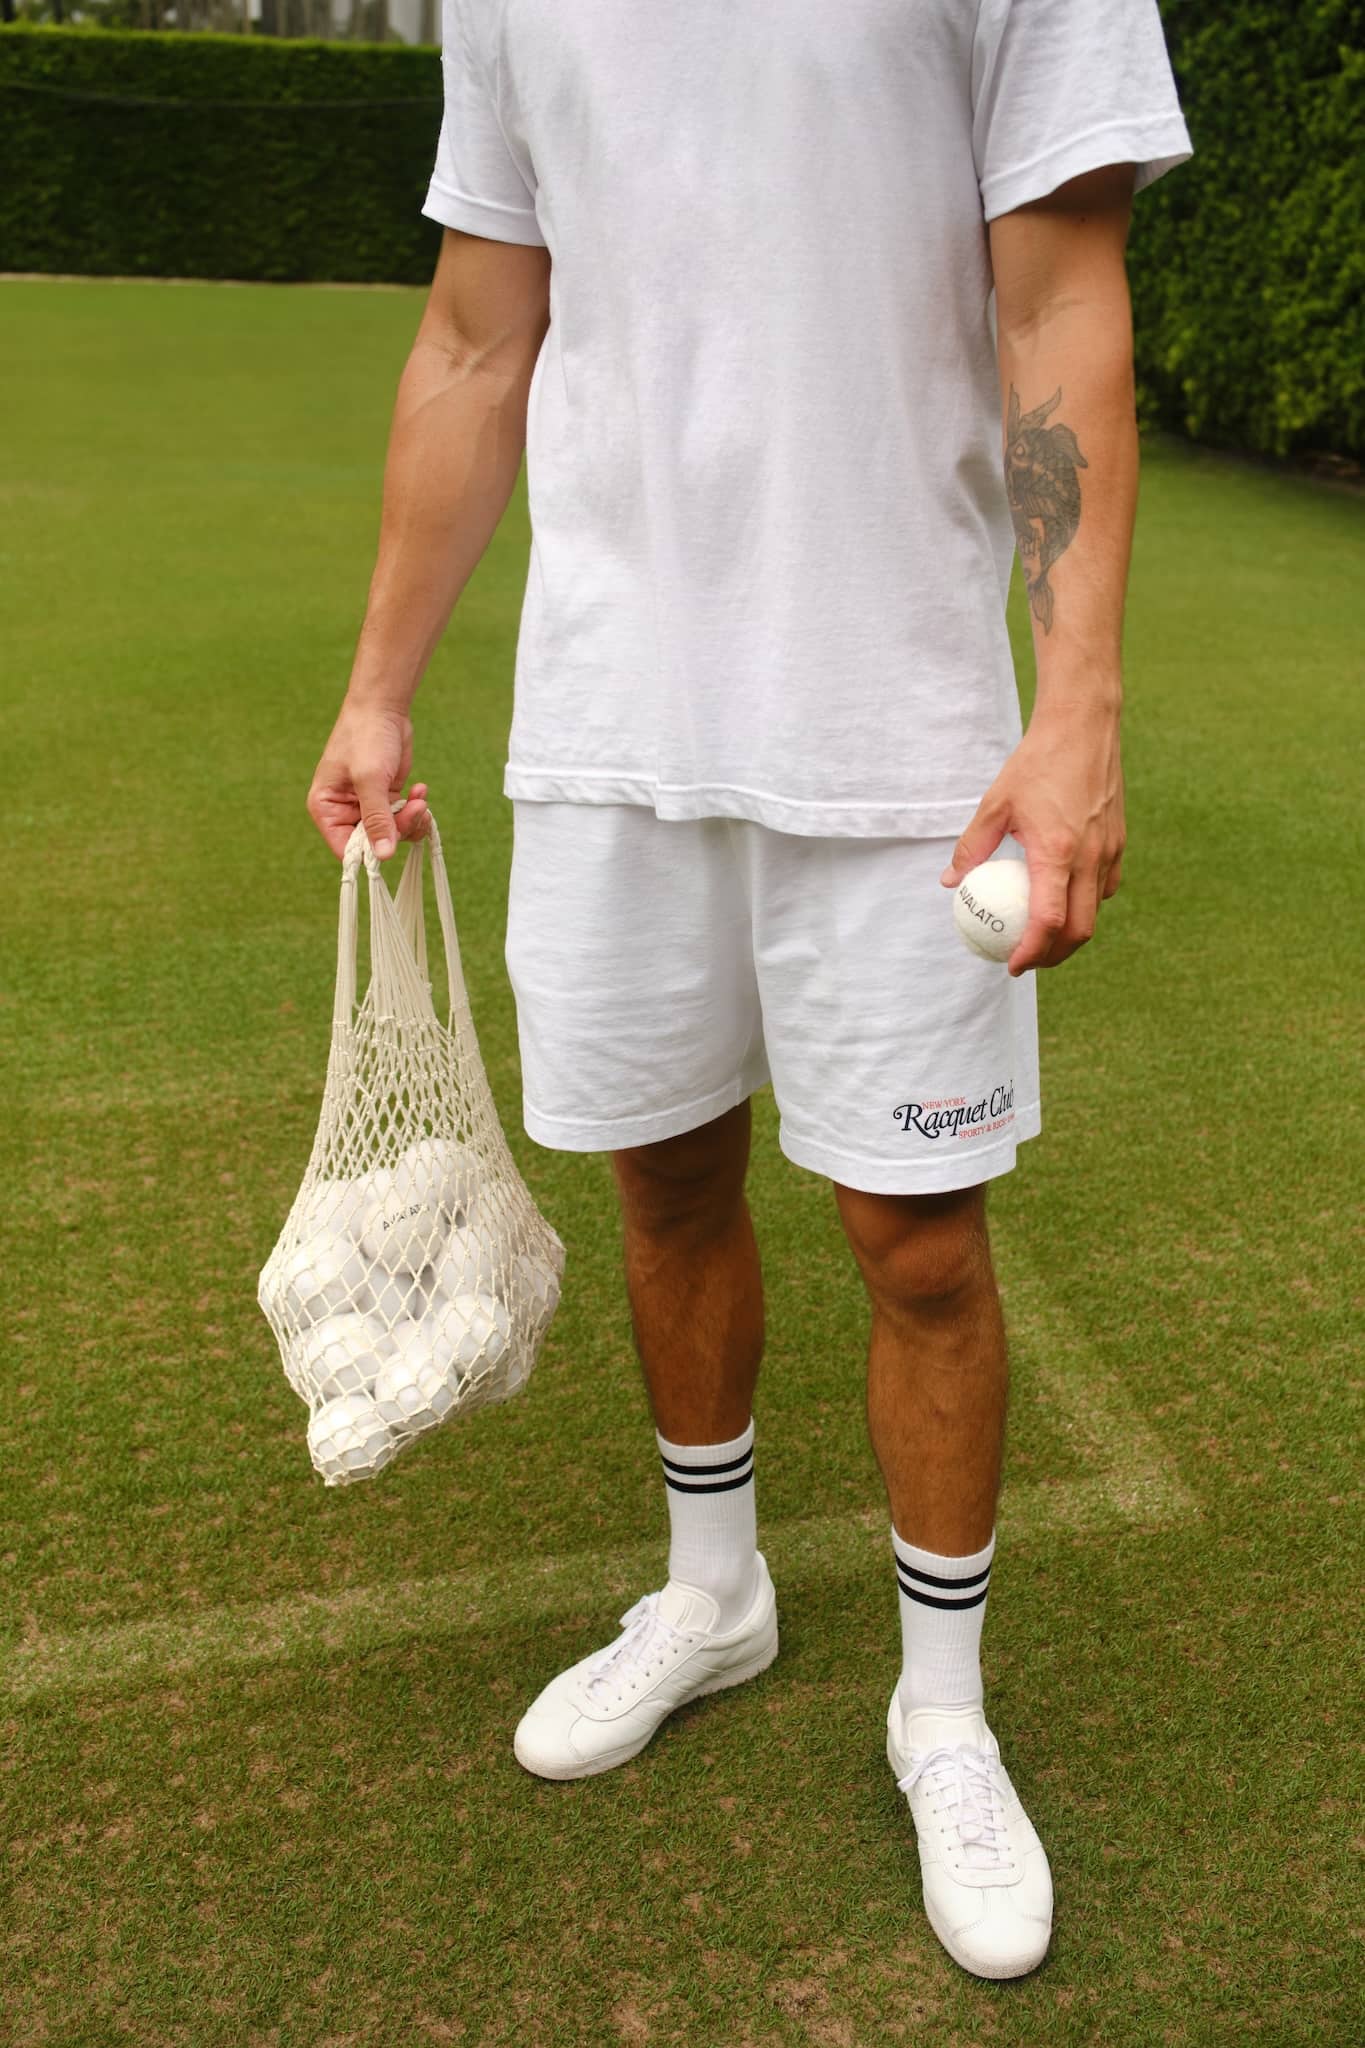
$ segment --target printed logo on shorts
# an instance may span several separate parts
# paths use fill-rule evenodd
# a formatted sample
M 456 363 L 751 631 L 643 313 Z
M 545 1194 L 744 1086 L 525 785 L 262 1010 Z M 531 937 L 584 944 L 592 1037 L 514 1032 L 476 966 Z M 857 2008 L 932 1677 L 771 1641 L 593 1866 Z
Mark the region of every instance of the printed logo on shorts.
M 1014 1121 L 1012 1078 L 1009 1083 L 997 1086 L 986 1096 L 974 1101 L 964 1097 L 932 1098 L 904 1103 L 894 1108 L 893 1117 L 908 1135 L 915 1134 L 934 1143 L 945 1137 L 961 1141 L 997 1134 Z

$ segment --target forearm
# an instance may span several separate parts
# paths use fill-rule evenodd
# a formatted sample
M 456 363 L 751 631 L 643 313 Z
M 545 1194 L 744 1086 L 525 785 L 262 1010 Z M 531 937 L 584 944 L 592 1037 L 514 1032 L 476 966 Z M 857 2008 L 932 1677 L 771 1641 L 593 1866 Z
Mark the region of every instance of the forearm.
M 1126 287 L 1119 280 L 1091 296 L 1044 308 L 1025 325 L 1000 331 L 998 351 L 1003 412 L 1006 482 L 1030 604 L 1038 676 L 1035 715 L 1089 709 L 1117 715 L 1120 705 L 1122 624 L 1137 495 L 1138 465 L 1130 317 Z
M 1028 729 L 988 789 L 941 879 L 953 888 L 1010 833 L 1022 845 L 1029 867 L 1029 923 L 1008 964 L 1013 975 L 1063 960 L 1092 936 L 1098 904 L 1118 887 L 1124 843 L 1123 782 L 1119 758 L 1122 622 L 1136 501 L 1137 458 L 1130 315 L 1124 252 L 1135 172 L 1121 162 L 1080 175 L 1041 200 L 1000 215 L 990 223 L 1004 435 L 1005 479 L 1032 615 L 1039 684 Z
M 348 691 L 350 701 L 383 704 L 407 711 L 456 602 L 490 542 L 515 485 L 524 448 L 527 397 L 534 356 L 510 369 L 503 354 L 492 364 L 419 334 L 400 381 L 386 459 L 380 541 Z

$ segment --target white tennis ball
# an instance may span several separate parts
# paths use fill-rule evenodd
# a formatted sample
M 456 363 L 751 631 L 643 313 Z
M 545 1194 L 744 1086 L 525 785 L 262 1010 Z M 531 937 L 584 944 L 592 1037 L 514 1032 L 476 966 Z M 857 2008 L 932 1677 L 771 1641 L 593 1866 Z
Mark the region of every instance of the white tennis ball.
M 1026 862 L 1006 857 L 978 865 L 963 878 L 954 897 L 954 915 L 958 931 L 969 949 L 980 957 L 997 962 L 1007 961 L 1022 937 L 1028 923 L 1029 901 L 1029 880 Z
M 463 1294 L 493 1293 L 498 1256 L 491 1238 L 478 1224 L 456 1224 L 433 1264 L 430 1286 L 432 1296 L 451 1302 Z
M 435 1366 L 463 1376 L 481 1368 L 487 1371 L 501 1358 L 511 1340 L 511 1319 L 504 1303 L 486 1291 L 460 1295 L 451 1301 L 439 1300 L 421 1326 Z
M 258 1304 L 268 1319 L 273 1319 L 282 1307 L 282 1291 L 281 1263 L 276 1249 L 272 1249 L 258 1275 L 257 1296 Z
M 448 1218 L 435 1185 L 420 1186 L 412 1179 L 379 1170 L 369 1176 L 354 1225 L 362 1254 L 368 1262 L 389 1272 L 414 1275 L 432 1260 L 448 1232 Z
M 370 1274 L 370 1312 L 381 1320 L 386 1328 L 392 1329 L 407 1320 L 419 1318 L 427 1310 L 431 1291 L 429 1267 L 416 1277 L 406 1271 L 387 1275 L 382 1267 L 376 1267 Z
M 276 1300 L 284 1316 L 297 1325 L 319 1323 L 331 1314 L 355 1308 L 362 1311 L 369 1305 L 365 1264 L 348 1237 L 316 1234 L 283 1259 L 274 1277 L 278 1290 Z
M 344 1395 L 368 1391 L 392 1345 L 382 1324 L 373 1318 L 357 1314 L 334 1315 L 308 1330 L 291 1352 L 295 1385 L 301 1380 L 306 1393 L 326 1403 Z
M 295 1221 L 296 1234 L 301 1241 L 313 1238 L 347 1238 L 350 1234 L 350 1218 L 357 1196 L 357 1184 L 349 1180 L 331 1178 L 317 1181 L 300 1203 Z
M 385 1361 L 375 1381 L 374 1400 L 381 1418 L 393 1429 L 410 1432 L 423 1431 L 441 1422 L 454 1406 L 458 1395 L 458 1379 L 424 1355 L 424 1347 L 417 1325 L 400 1342 L 394 1356 Z
M 398 1447 L 397 1439 L 381 1416 L 374 1400 L 364 1393 L 346 1393 L 325 1403 L 310 1419 L 307 1435 L 308 1447 L 315 1468 L 331 1486 L 378 1472 L 392 1459 Z
M 512 1261 L 504 1296 L 510 1309 L 527 1330 L 534 1344 L 541 1337 L 553 1318 L 560 1296 L 560 1280 L 554 1269 L 529 1253 L 521 1253 Z
M 424 1138 L 406 1149 L 400 1156 L 394 1169 L 394 1184 L 422 1199 L 433 1192 L 451 1223 L 466 1220 L 472 1209 L 477 1175 L 477 1163 L 472 1152 L 457 1141 L 443 1138 Z

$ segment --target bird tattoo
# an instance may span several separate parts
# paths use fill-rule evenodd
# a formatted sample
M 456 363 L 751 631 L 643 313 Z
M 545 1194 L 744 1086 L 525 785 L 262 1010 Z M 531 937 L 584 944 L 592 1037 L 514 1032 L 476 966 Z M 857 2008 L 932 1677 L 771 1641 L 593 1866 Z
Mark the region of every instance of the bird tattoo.
M 1088 467 L 1073 430 L 1064 424 L 1045 425 L 1061 400 L 1061 390 L 1029 412 L 1023 412 L 1017 390 L 1011 385 L 1008 404 L 1005 463 L 1006 485 L 1016 539 L 1032 610 L 1047 633 L 1053 623 L 1054 599 L 1048 573 L 1076 534 L 1081 513 L 1081 491 L 1077 470 Z

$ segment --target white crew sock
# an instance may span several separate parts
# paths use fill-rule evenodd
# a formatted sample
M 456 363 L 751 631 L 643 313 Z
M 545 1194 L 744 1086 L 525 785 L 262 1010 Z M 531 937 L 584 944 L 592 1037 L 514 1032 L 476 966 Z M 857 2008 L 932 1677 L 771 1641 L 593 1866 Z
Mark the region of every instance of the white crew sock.
M 968 1556 L 946 1557 L 920 1550 L 904 1541 L 892 1527 L 892 1541 L 898 1577 L 903 1659 L 898 1695 L 904 1713 L 922 1708 L 982 1705 L 983 1698 L 979 1653 L 996 1534 L 982 1551 Z
M 727 1633 L 741 1623 L 752 1602 L 756 1576 L 756 1516 L 753 1465 L 754 1428 L 752 1419 L 742 1435 L 728 1442 L 701 1446 L 677 1446 L 655 1432 L 666 1480 L 670 1525 L 669 1578 L 709 1593 L 719 1604 L 718 1632 Z

